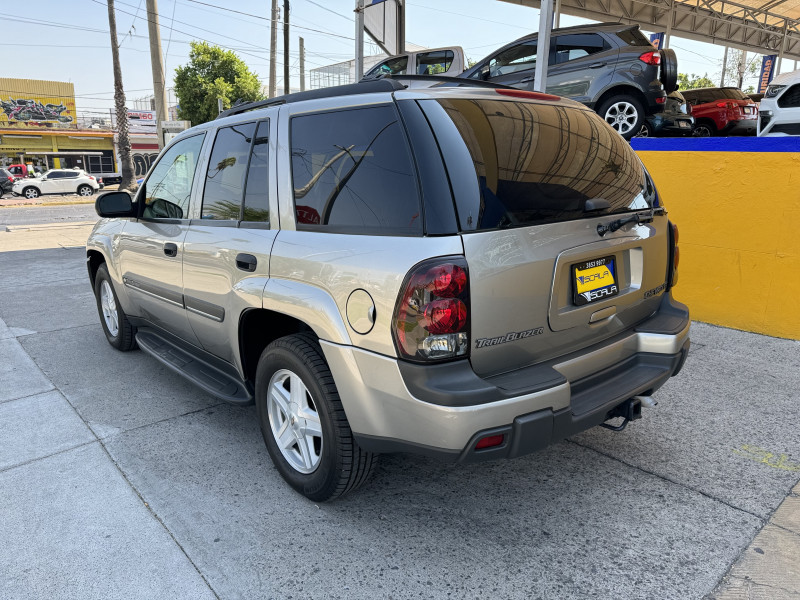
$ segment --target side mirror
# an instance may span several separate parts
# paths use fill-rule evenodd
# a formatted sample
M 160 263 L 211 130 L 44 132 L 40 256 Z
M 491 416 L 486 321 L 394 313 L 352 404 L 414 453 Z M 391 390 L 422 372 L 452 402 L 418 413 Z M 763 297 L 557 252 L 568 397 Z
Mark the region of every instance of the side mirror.
M 99 195 L 95 203 L 95 209 L 97 214 L 101 217 L 107 218 L 128 217 L 137 217 L 137 212 L 129 193 L 124 191 L 111 191 Z
M 490 75 L 490 69 L 488 65 L 484 65 L 480 70 L 480 79 L 485 81 L 489 79 Z

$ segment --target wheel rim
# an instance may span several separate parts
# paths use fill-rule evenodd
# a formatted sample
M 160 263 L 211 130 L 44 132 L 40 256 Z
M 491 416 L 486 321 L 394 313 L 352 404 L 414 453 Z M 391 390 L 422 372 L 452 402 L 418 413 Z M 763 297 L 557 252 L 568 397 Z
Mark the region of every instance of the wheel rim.
M 635 126 L 638 119 L 638 111 L 634 105 L 625 101 L 619 101 L 614 103 L 608 108 L 604 117 L 607 123 L 608 123 L 621 134 L 626 134 L 632 131 Z
M 87 196 L 91 195 L 92 191 L 90 187 L 84 186 L 85 187 L 81 187 L 79 192 L 81 196 Z
M 38 197 L 38 192 L 34 189 L 29 189 L 25 191 L 25 194 L 26 198 L 30 199 Z
M 711 133 L 708 127 L 704 125 L 699 125 L 701 126 L 696 126 L 694 130 L 693 135 L 697 137 L 710 137 Z
M 295 471 L 305 474 L 312 473 L 319 466 L 323 444 L 321 422 L 312 396 L 299 376 L 289 370 L 283 369 L 278 371 L 272 376 L 268 389 L 267 407 L 271 431 L 274 439 L 283 456 Z
M 112 337 L 117 337 L 119 330 L 119 320 L 118 313 L 112 289 L 108 281 L 104 280 L 101 284 L 100 297 L 101 303 L 101 307 L 105 323 L 108 330 Z
M 639 131 L 635 136 L 636 137 L 649 137 L 649 130 L 647 126 L 646 125 L 642 125 L 641 129 Z

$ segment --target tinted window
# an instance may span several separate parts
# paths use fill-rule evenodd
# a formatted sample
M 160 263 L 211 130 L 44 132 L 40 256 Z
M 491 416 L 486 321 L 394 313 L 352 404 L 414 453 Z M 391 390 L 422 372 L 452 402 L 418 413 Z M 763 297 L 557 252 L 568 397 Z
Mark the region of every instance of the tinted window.
M 559 64 L 594 54 L 600 52 L 609 48 L 609 46 L 601 36 L 596 34 L 568 34 L 555 37 L 555 54 L 553 58 L 555 64 Z
M 375 233 L 418 234 L 422 232 L 417 184 L 407 142 L 393 106 L 384 106 L 295 117 L 291 123 L 291 148 L 293 185 L 298 228 L 319 228 L 356 233 Z
M 586 200 L 604 199 L 611 205 L 605 214 L 650 208 L 655 201 L 655 192 L 640 162 L 626 141 L 591 111 L 566 108 L 552 104 L 490 100 L 453 99 L 421 102 L 439 140 L 460 138 L 465 143 L 474 168 L 473 183 L 456 201 L 463 231 L 527 226 L 578 219 L 599 214 L 585 212 Z M 465 182 L 468 176 L 460 174 Z
M 408 58 L 406 55 L 389 59 L 378 65 L 369 71 L 366 75 L 389 74 L 406 74 L 407 68 Z
M 251 122 L 234 126 L 220 128 L 217 132 L 206 175 L 201 213 L 201 219 L 224 220 L 239 220 L 241 211 L 249 155 L 256 124 Z
M 144 193 L 145 203 L 143 218 L 169 218 L 180 219 L 188 216 L 188 212 L 193 180 L 204 138 L 204 134 L 186 138 L 174 144 L 164 152 L 146 180 Z
M 742 100 L 748 98 L 739 89 L 733 88 L 707 88 L 709 89 L 690 90 L 686 90 L 682 92 L 684 96 L 690 103 L 695 104 L 730 99 Z
M 251 152 L 246 184 L 245 200 L 243 220 L 253 222 L 269 222 L 268 169 L 268 163 L 269 121 L 262 121 L 258 126 L 257 132 Z
M 68 171 L 63 173 L 64 178 L 77 178 L 79 174 L 78 172 L 73 172 Z
M 449 50 L 443 50 L 434 52 L 420 53 L 416 55 L 416 73 L 420 75 L 432 75 L 444 73 L 450 68 L 454 58 L 454 53 Z
M 493 77 L 535 68 L 537 48 L 536 41 L 533 41 L 517 45 L 502 52 L 489 61 L 489 76 Z
M 49 179 L 59 179 L 64 177 L 64 172 L 60 171 L 50 171 L 45 174 L 45 176 Z
M 616 33 L 616 36 L 623 42 L 631 46 L 652 46 L 652 45 L 648 38 L 636 27 L 622 31 Z

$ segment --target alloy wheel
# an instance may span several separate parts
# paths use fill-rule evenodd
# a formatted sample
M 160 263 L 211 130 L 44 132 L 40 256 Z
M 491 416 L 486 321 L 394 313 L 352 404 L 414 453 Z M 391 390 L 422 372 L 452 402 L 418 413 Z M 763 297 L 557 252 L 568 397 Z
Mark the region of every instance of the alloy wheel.
M 108 281 L 104 280 L 101 284 L 100 297 L 102 313 L 107 328 L 112 337 L 116 337 L 119 332 L 119 317 L 112 289 Z
M 632 104 L 626 101 L 619 101 L 612 104 L 607 110 L 604 116 L 605 121 L 622 135 L 628 134 L 634 127 L 638 119 L 638 113 L 636 107 Z

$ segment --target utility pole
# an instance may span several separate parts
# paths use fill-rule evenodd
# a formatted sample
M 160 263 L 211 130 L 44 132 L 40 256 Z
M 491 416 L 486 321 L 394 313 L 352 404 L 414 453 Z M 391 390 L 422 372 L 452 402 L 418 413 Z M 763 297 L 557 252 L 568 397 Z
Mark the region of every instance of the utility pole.
M 159 149 L 163 148 L 164 144 L 162 121 L 168 120 L 167 103 L 165 88 L 165 71 L 161 46 L 161 41 L 158 17 L 157 0 L 147 0 L 147 13 L 154 92 L 156 117 L 157 121 L 157 130 Z
M 726 72 L 727 66 L 728 52 L 729 48 L 726 44 L 724 51 L 722 66 L 722 71 L 721 78 L 720 87 L 724 87 L 725 85 Z
M 300 79 L 300 91 L 305 91 L 305 57 L 304 38 L 300 36 L 299 41 L 299 57 Z
M 363 52 L 364 30 L 364 0 L 356 0 L 355 35 L 355 83 L 359 82 L 363 76 Z
M 128 129 L 128 123 L 126 101 L 122 80 L 121 69 L 119 59 L 118 45 L 114 4 L 114 0 L 107 0 L 110 32 L 114 79 L 114 94 L 117 122 L 118 141 L 117 150 L 119 155 L 121 175 L 120 190 L 135 190 L 134 172 Z
M 272 98 L 276 95 L 276 63 L 277 26 L 278 0 L 272 0 L 271 17 L 270 46 L 269 88 L 269 97 Z
M 283 67 L 284 77 L 284 94 L 289 94 L 290 88 L 289 63 L 289 0 L 284 0 L 283 18 L 284 26 L 283 24 L 284 50 L 284 63 Z

